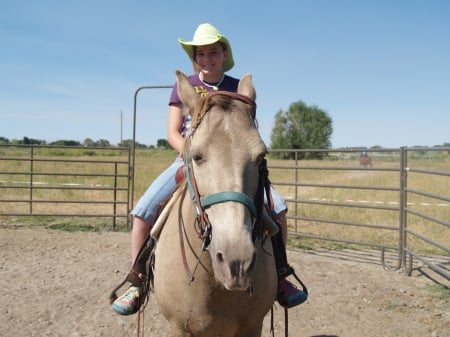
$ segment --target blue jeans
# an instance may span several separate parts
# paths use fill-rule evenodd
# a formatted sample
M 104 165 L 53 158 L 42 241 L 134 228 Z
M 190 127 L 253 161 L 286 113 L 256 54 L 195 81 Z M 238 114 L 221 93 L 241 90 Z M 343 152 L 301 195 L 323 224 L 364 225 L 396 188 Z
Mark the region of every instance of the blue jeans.
M 156 178 L 146 191 L 142 197 L 141 197 L 131 213 L 132 215 L 137 216 L 145 220 L 146 223 L 153 224 L 156 219 L 154 217 L 156 216 L 155 211 L 161 202 L 172 194 L 176 188 L 176 183 L 175 178 L 178 168 L 184 164 L 183 160 L 181 158 L 177 158 L 171 165 Z
M 287 205 L 285 201 L 277 191 L 271 186 L 270 186 L 272 197 L 274 205 L 274 210 L 275 214 L 278 214 L 283 211 L 287 211 L 288 210 Z M 264 193 L 264 202 L 267 203 L 267 200 L 266 193 Z

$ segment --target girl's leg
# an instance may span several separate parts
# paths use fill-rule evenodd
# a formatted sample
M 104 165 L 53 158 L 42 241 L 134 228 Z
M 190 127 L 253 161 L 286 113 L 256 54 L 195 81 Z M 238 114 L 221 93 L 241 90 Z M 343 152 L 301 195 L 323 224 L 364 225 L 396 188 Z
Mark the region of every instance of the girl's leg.
M 148 235 L 150 231 L 152 226 L 143 219 L 137 216 L 133 216 L 133 220 L 131 236 L 131 252 L 132 264 L 134 264 L 138 254 Z
M 142 246 L 147 238 L 156 219 L 155 211 L 163 200 L 170 196 L 176 188 L 176 183 L 175 178 L 178 168 L 183 164 L 182 160 L 177 160 L 168 168 L 152 183 L 144 194 L 140 199 L 132 212 L 133 218 L 133 223 L 131 235 L 131 254 L 133 266 Z M 133 314 L 139 310 L 140 303 L 139 298 L 142 294 L 140 288 L 131 285 L 126 292 L 113 303 L 113 308 L 115 312 L 124 315 L 128 315 Z
M 131 250 L 132 262 L 134 262 L 145 240 L 150 232 L 157 215 L 155 213 L 161 202 L 172 194 L 176 187 L 175 175 L 179 167 L 183 164 L 182 160 L 177 159 L 174 163 L 156 178 L 143 195 L 138 202 L 131 213 L 134 216 L 131 237 Z
M 278 302 L 283 306 L 289 308 L 298 305 L 302 303 L 306 300 L 305 294 L 293 285 L 290 281 L 284 278 L 279 281 L 279 287 Z M 287 220 L 286 218 L 287 206 L 284 199 L 280 196 L 276 190 L 271 186 L 271 192 L 274 205 L 274 210 L 276 221 L 280 224 L 281 230 L 282 240 L 284 244 L 284 247 L 286 247 L 287 241 Z

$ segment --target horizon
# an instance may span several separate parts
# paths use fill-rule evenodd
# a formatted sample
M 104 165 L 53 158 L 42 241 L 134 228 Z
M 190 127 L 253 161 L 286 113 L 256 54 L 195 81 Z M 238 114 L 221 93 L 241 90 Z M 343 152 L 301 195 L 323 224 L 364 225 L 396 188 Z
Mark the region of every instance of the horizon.
M 108 141 L 111 147 L 120 147 L 121 144 L 126 143 L 133 140 L 132 138 L 128 139 L 124 139 L 118 143 L 112 143 L 107 139 L 98 139 L 96 140 L 88 137 L 83 140 L 67 139 L 59 139 L 52 141 L 48 141 L 44 139 L 38 139 L 30 138 L 25 136 L 21 139 L 6 139 L 10 142 L 6 144 L 0 143 L 0 145 L 33 145 L 52 146 L 60 146 L 62 147 L 67 145 L 54 144 L 60 142 L 75 142 L 80 144 L 78 145 L 70 145 L 75 147 L 79 146 L 86 147 L 84 144 L 87 139 L 92 140 L 95 144 L 102 140 Z M 411 148 L 450 148 L 450 142 L 445 142 L 441 144 L 436 144 L 431 146 L 427 146 L 418 144 L 411 146 L 388 147 L 384 147 L 379 145 L 367 146 L 362 146 L 358 145 L 342 147 L 331 147 L 325 149 L 336 150 L 361 150 L 359 149 L 375 150 L 380 149 L 385 150 L 394 149 L 398 149 L 402 147 Z M 161 140 L 167 141 L 167 139 L 161 139 L 156 140 L 158 141 L 154 144 L 148 144 L 142 143 L 136 140 L 136 145 L 145 146 L 146 149 L 160 149 L 157 146 L 157 142 Z M 20 143 L 20 142 L 27 138 L 32 142 L 37 141 L 44 143 L 38 144 L 30 144 Z M 289 150 L 309 150 L 307 149 L 286 149 Z M 285 149 L 273 148 L 276 150 L 287 150 Z M 7 138 L 0 135 L 0 140 L 3 138 Z M 94 145 L 93 148 L 103 146 L 98 146 Z M 319 149 L 314 150 L 323 150 L 323 148 Z M 271 148 L 268 146 L 269 150 Z

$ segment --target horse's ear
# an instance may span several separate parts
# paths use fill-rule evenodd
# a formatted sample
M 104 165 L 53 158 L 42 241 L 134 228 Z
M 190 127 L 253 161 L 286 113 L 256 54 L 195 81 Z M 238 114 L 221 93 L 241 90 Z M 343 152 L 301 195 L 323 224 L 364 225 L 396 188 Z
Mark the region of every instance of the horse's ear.
M 257 99 L 256 98 L 256 94 L 254 86 L 252 80 L 252 75 L 250 74 L 245 74 L 241 79 L 238 86 L 238 93 L 246 96 L 251 98 L 253 100 Z
M 187 76 L 182 72 L 176 69 L 175 73 L 177 78 L 177 84 L 178 94 L 184 108 L 187 108 L 187 111 L 183 111 L 188 114 L 192 114 L 192 110 L 194 109 L 196 102 L 199 98 L 199 95 L 195 91 L 191 84 L 190 84 Z

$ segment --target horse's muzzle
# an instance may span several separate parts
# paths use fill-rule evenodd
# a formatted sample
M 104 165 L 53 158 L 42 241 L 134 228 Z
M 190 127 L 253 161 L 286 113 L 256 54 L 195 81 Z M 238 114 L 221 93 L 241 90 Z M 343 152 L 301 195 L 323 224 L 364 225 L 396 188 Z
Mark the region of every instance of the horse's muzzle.
M 236 259 L 228 261 L 226 255 L 219 251 L 216 253 L 215 260 L 216 266 L 215 271 L 216 277 L 224 286 L 228 290 L 237 290 L 248 291 L 251 287 L 251 276 L 256 263 L 256 252 L 252 253 L 249 258 L 240 260 Z

